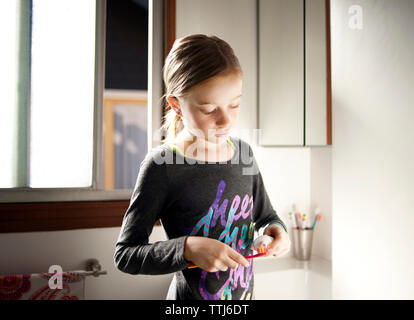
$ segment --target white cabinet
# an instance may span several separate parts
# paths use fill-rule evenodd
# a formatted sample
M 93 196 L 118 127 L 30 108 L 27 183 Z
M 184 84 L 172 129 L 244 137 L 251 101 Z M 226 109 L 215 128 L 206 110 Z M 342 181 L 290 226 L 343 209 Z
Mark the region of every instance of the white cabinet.
M 330 45 L 329 0 L 258 0 L 258 110 L 259 144 L 263 146 L 319 146 L 331 144 L 331 104 L 330 81 Z

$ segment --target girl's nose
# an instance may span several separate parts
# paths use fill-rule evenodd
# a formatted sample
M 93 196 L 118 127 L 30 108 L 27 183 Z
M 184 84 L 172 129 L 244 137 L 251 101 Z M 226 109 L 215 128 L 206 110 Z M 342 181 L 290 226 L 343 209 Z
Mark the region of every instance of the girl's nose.
M 227 126 L 230 122 L 230 118 L 229 114 L 228 114 L 224 111 L 221 111 L 217 112 L 216 124 L 219 126 Z

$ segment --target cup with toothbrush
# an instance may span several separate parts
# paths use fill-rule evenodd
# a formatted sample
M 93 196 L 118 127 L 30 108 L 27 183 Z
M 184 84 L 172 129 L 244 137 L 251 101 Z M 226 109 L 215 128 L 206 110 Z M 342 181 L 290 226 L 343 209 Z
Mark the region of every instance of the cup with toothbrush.
M 316 226 L 317 222 L 321 220 L 322 216 L 320 213 L 320 209 L 316 208 L 314 217 L 312 225 L 309 224 L 311 220 L 307 214 L 293 211 L 294 212 L 289 212 L 289 217 L 292 223 L 293 234 L 293 238 L 294 256 L 299 260 L 309 260 L 311 256 L 313 233 Z

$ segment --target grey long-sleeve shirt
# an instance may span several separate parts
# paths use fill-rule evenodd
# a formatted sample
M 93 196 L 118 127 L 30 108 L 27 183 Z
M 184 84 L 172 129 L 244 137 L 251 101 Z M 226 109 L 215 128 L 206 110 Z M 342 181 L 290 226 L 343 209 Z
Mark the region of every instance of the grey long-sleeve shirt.
M 208 272 L 199 268 L 188 268 L 189 262 L 184 259 L 184 251 L 185 241 L 188 236 L 202 236 L 216 239 L 225 243 L 244 256 L 254 253 L 250 247 L 253 241 L 254 229 L 258 230 L 270 223 L 279 223 L 286 231 L 286 226 L 278 216 L 272 206 L 264 186 L 260 171 L 250 145 L 238 137 L 229 137 L 228 141 L 235 150 L 233 159 L 223 162 L 204 162 L 186 157 L 175 147 L 165 143 L 152 149 L 141 163 L 136 183 L 129 206 L 124 216 L 120 233 L 116 245 L 114 259 L 116 267 L 125 273 L 155 275 L 160 274 L 175 273 L 168 292 L 167 299 L 204 299 L 209 300 L 232 299 L 252 299 L 254 282 L 253 259 L 249 259 L 249 268 L 240 264 L 236 270 L 230 268 L 226 271 Z M 160 218 L 169 240 L 147 243 L 154 224 Z

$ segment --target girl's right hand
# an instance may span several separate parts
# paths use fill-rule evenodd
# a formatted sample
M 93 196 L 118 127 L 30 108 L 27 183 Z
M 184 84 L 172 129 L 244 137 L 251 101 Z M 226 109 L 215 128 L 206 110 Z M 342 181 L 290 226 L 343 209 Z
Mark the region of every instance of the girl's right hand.
M 223 271 L 227 271 L 228 268 L 236 269 L 240 263 L 247 267 L 249 266 L 249 262 L 240 254 L 228 245 L 215 239 L 197 236 L 188 236 L 185 243 L 184 255 L 184 259 L 209 272 Z

